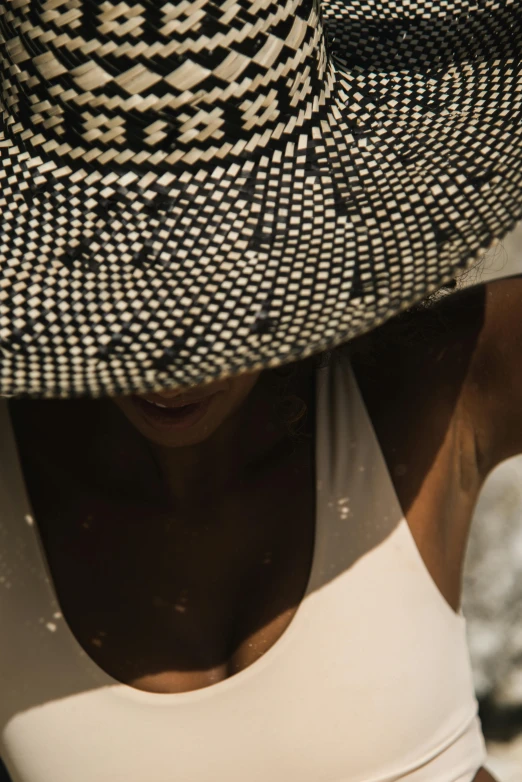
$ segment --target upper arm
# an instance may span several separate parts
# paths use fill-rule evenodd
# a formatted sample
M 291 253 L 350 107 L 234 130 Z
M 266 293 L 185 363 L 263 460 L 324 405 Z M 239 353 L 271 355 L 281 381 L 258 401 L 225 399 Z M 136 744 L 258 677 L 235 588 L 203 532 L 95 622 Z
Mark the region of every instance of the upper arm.
M 366 361 L 374 359 L 375 367 L 385 366 L 384 384 L 391 377 L 403 396 L 412 396 L 411 405 L 419 409 L 419 415 L 434 418 L 434 404 L 443 408 L 438 420 L 444 419 L 448 427 L 450 419 L 465 421 L 465 429 L 471 428 L 479 480 L 483 480 L 493 467 L 504 459 L 522 452 L 522 274 L 459 290 L 425 306 L 421 305 L 390 321 L 362 340 L 358 350 Z M 430 398 L 425 404 L 418 403 L 427 393 Z M 371 385 L 366 394 L 371 397 Z M 437 403 L 433 392 L 437 389 Z
M 470 290 L 469 296 L 477 295 L 480 287 L 483 310 L 480 327 L 469 368 L 466 388 L 485 474 L 502 460 L 522 452 L 522 275 L 494 281 Z
M 369 378 L 364 396 L 370 401 L 377 395 L 376 410 L 384 387 L 398 389 L 410 412 L 417 409 L 425 434 L 430 425 L 446 430 L 452 421 L 459 419 L 474 437 L 474 455 L 480 483 L 497 463 L 522 451 L 522 275 L 502 279 L 458 290 L 427 305 L 422 304 L 393 319 L 351 345 L 353 358 L 366 365 L 367 369 L 359 375 L 360 379 Z

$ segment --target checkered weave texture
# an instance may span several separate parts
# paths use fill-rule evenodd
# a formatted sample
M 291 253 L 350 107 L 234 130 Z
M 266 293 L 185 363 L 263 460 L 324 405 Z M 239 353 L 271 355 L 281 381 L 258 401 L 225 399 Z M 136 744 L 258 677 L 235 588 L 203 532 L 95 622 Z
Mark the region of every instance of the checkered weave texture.
M 429 293 L 510 230 L 522 215 L 522 8 L 515 0 L 329 0 L 320 8 L 315 0 L 181 0 L 177 1 L 11 0 L 0 5 L 0 393 L 38 397 L 123 394 L 198 384 L 247 369 L 273 367 L 331 347 L 368 330 Z

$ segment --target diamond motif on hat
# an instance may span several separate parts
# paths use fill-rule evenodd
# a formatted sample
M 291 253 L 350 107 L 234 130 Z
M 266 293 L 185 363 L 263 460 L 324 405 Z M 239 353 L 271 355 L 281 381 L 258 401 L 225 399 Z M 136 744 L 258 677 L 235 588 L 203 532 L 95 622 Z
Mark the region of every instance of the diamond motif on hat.
M 143 25 L 145 18 L 142 14 L 145 10 L 144 6 L 140 4 L 130 6 L 125 2 L 120 2 L 116 5 L 106 0 L 100 6 L 101 13 L 98 15 L 103 19 L 102 23 L 98 26 L 99 33 L 105 36 L 113 35 L 120 37 L 131 35 L 137 37 L 143 34 Z

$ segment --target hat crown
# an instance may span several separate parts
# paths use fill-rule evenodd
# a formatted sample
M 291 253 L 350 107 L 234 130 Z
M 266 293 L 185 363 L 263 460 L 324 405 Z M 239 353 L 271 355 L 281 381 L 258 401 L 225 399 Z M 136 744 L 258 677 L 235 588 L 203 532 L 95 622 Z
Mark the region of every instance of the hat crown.
M 2 55 L 2 104 L 5 130 L 51 154 L 99 164 L 135 164 L 148 167 L 207 161 L 265 146 L 303 124 L 318 109 L 324 97 L 328 61 L 318 0 L 221 0 L 183 0 L 177 3 L 87 2 L 80 0 L 47 0 L 41 4 L 27 0 L 11 0 L 0 8 L 0 31 L 4 44 Z

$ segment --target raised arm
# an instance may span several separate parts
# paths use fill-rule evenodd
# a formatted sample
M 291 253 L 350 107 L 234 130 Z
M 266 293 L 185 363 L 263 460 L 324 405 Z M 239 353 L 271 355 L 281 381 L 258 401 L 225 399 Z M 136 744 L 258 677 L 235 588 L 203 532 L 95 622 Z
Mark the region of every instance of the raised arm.
M 417 420 L 426 437 L 433 435 L 433 451 L 437 450 L 441 433 L 455 415 L 462 416 L 473 429 L 476 464 L 482 480 L 498 462 L 522 451 L 522 275 L 469 287 L 417 307 L 370 333 L 353 344 L 354 359 L 363 362 L 365 369 L 360 374 L 366 399 L 371 405 L 373 415 L 378 418 L 382 388 L 400 389 L 400 398 L 396 401 L 397 413 Z M 385 419 L 382 423 L 383 433 L 396 424 Z M 391 431 L 389 441 L 397 441 L 399 433 Z M 437 402 L 433 397 L 437 389 Z
M 462 293 L 462 303 L 476 307 L 481 301 L 482 316 L 476 344 L 470 365 L 467 384 L 483 469 L 487 472 L 504 459 L 522 452 L 522 275 L 494 281 Z

